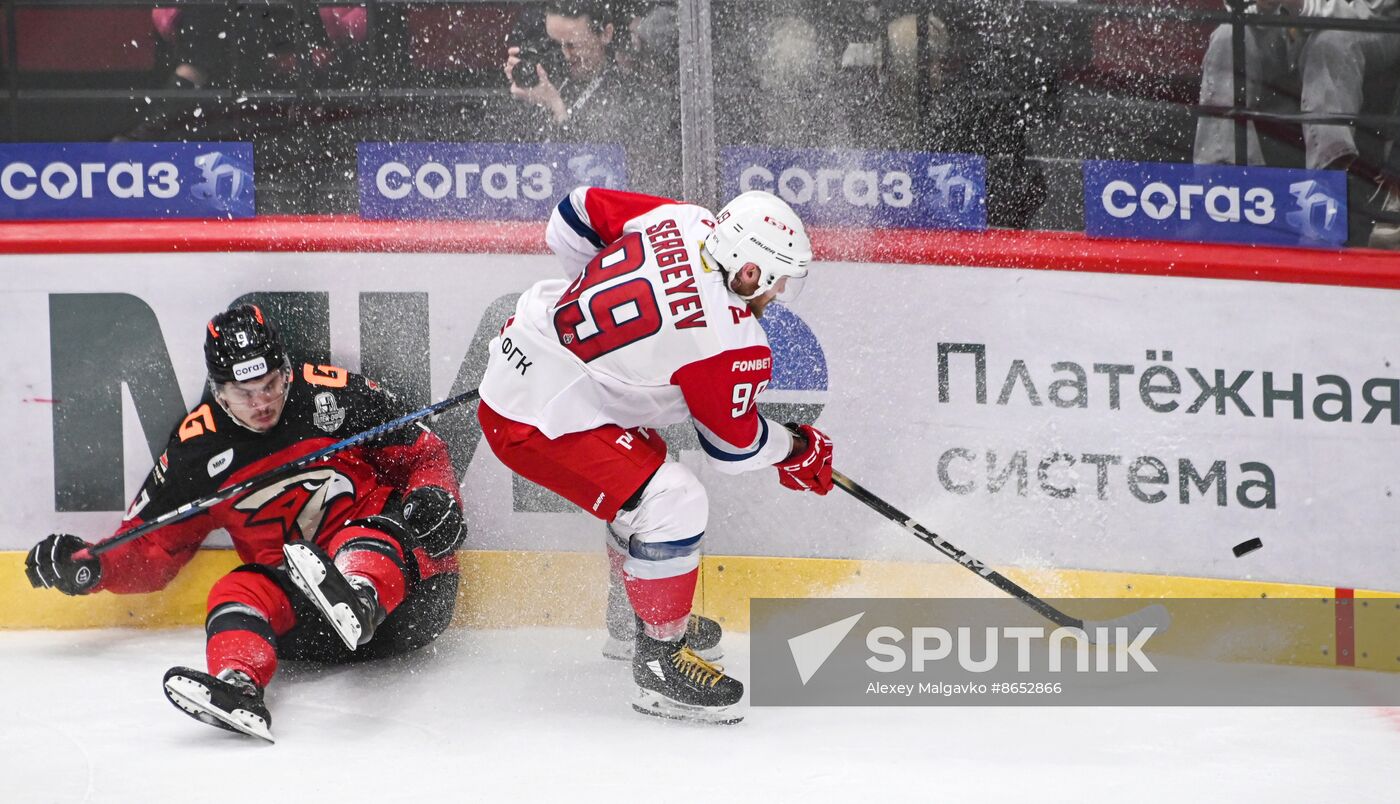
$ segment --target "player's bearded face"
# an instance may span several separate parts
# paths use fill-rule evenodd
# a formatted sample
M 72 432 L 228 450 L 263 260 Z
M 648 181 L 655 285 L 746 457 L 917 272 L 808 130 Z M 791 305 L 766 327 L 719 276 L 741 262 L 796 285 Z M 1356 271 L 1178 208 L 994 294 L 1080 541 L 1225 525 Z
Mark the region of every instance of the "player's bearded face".
M 216 385 L 215 395 L 228 413 L 246 427 L 259 432 L 266 431 L 277 424 L 284 409 L 290 384 L 290 371 L 284 368 L 270 373 L 262 377 L 242 382 L 227 382 Z
M 768 291 L 746 302 L 751 313 L 757 317 L 761 317 L 767 306 L 786 291 L 789 277 L 780 277 L 775 285 Z M 757 290 L 760 273 L 758 266 L 752 263 L 746 263 L 730 286 L 732 289 L 741 295 L 747 295 Z
M 767 306 L 784 292 L 787 282 L 787 277 L 781 277 L 772 289 L 757 297 L 748 301 L 748 305 L 752 313 L 757 317 L 761 318 L 763 313 Z

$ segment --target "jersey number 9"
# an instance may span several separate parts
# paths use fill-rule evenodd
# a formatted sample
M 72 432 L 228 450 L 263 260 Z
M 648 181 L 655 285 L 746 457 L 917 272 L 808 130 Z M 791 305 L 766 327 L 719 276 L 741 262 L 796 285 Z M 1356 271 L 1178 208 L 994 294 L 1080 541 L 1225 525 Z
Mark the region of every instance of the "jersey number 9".
M 560 343 L 586 363 L 654 334 L 661 329 L 662 319 L 651 283 L 644 277 L 623 279 L 645 265 L 645 251 L 640 233 L 633 231 L 598 253 L 561 297 L 555 307 L 554 324 Z M 592 291 L 585 306 L 581 297 L 587 291 Z
M 768 381 L 764 380 L 756 384 L 750 383 L 740 383 L 733 386 L 731 416 L 736 419 L 745 415 L 753 405 L 756 399 L 768 385 Z

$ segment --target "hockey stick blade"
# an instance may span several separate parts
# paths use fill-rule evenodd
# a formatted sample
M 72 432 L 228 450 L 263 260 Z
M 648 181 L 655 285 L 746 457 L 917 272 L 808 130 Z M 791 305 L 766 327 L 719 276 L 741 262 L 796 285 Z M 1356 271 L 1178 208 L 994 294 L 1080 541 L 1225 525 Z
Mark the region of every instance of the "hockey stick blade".
M 217 504 L 282 475 L 302 468 L 332 455 L 441 413 L 453 407 L 473 401 L 479 397 L 479 389 L 472 390 L 453 396 L 370 429 L 356 434 L 283 465 L 183 505 L 142 525 L 74 553 L 76 559 L 99 555 L 145 535 L 161 527 L 193 517 Z
M 1070 616 L 923 526 L 901 511 L 838 471 L 832 471 L 833 483 L 861 502 L 999 589 L 1023 603 L 1059 626 L 1083 629 L 1091 643 L 1098 637 L 1098 628 L 1108 628 L 1106 644 L 1115 640 L 1121 627 L 1126 629 L 1129 642 L 1145 628 L 1155 627 L 1158 632 L 1165 631 L 1170 622 L 1170 615 L 1162 604 L 1154 604 L 1126 616 L 1106 621 L 1087 621 Z
M 1081 626 L 1090 642 L 1094 644 L 1100 644 L 1098 637 L 1102 633 L 1105 637 L 1102 644 L 1117 644 L 1130 643 L 1150 627 L 1155 635 L 1166 632 L 1171 624 L 1170 614 L 1163 604 L 1152 604 L 1138 611 L 1110 620 L 1095 621 L 1086 619 Z

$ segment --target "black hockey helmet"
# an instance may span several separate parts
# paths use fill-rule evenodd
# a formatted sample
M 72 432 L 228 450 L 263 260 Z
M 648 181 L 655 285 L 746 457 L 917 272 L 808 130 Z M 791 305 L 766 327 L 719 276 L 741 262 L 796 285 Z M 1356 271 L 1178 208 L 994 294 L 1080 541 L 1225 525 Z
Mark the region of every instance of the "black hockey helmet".
M 210 380 L 217 383 L 245 381 L 258 378 L 288 365 L 286 352 L 277 329 L 256 305 L 244 304 L 229 309 L 214 316 L 208 323 L 204 347 L 205 360 Z

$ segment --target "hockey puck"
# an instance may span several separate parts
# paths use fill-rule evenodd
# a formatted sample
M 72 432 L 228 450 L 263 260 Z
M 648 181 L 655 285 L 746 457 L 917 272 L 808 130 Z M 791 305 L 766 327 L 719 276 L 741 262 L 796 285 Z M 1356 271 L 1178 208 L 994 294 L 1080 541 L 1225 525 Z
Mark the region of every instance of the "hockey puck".
M 1262 547 L 1262 540 L 1256 537 L 1244 541 L 1234 546 L 1233 551 L 1235 557 L 1239 557 L 1256 550 Z

